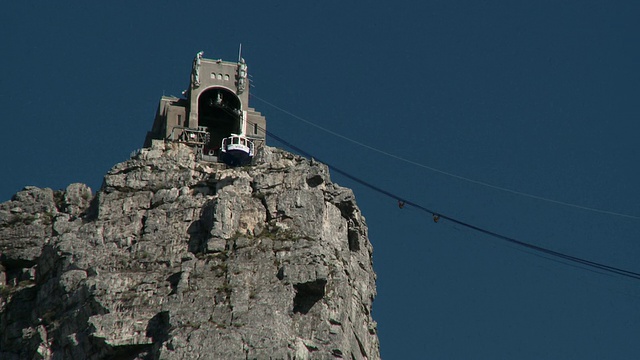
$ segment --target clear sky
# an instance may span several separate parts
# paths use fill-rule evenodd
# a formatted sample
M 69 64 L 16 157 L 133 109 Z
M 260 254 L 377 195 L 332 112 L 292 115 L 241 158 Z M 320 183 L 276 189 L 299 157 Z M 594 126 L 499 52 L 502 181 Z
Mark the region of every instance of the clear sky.
M 567 203 L 640 217 L 639 121 L 640 109 L 640 1 L 381 1 L 353 2 L 328 0 L 320 2 L 266 1 L 225 2 L 113 1 L 8 1 L 0 14 L 0 119 L 4 136 L 0 166 L 0 201 L 5 201 L 27 184 L 56 189 L 81 181 L 98 190 L 105 172 L 142 145 L 161 95 L 178 95 L 187 87 L 192 57 L 202 49 L 206 57 L 236 60 L 239 42 L 253 79 L 253 94 L 298 116 L 377 149 L 463 177 Z M 404 207 L 336 173 L 334 182 L 353 188 L 369 226 L 379 287 L 372 317 L 378 322 L 382 356 L 386 359 L 640 359 L 640 281 L 597 273 L 553 261 L 444 220 L 435 224 L 428 214 Z M 640 220 L 574 208 L 525 197 L 450 177 L 372 151 L 308 125 L 254 98 L 250 104 L 266 116 L 270 131 L 358 177 L 436 211 L 519 240 L 640 273 Z

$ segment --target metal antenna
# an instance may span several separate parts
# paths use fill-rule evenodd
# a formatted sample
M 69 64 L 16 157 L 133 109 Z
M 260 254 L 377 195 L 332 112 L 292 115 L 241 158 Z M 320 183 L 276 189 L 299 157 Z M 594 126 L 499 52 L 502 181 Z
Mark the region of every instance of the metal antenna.
M 241 59 L 242 45 L 240 42 L 239 48 L 238 63 L 242 62 L 241 61 Z

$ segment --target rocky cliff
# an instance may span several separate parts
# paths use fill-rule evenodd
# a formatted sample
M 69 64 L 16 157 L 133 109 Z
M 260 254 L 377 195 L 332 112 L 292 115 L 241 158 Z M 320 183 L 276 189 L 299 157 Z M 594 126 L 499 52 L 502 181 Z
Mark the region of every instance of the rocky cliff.
M 73 184 L 63 191 L 28 187 L 0 206 L 0 359 L 379 359 L 376 325 L 369 314 L 376 289 L 366 225 L 350 190 L 331 183 L 326 166 L 274 148 L 265 147 L 255 160 L 256 165 L 228 170 L 218 164 L 197 162 L 191 149 L 179 144 L 155 142 L 151 148 L 145 149 L 109 170 L 101 190 L 95 196 L 85 184 Z

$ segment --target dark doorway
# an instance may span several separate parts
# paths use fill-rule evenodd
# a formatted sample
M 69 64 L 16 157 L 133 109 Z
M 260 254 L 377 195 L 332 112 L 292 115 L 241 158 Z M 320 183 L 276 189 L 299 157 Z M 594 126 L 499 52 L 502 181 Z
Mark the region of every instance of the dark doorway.
M 198 103 L 198 126 L 203 126 L 207 127 L 210 134 L 210 139 L 209 143 L 206 147 L 205 151 L 212 150 L 217 155 L 223 139 L 233 134 L 240 134 L 241 130 L 240 126 L 242 110 L 240 100 L 235 93 L 224 88 L 212 88 L 205 91 L 200 95 Z

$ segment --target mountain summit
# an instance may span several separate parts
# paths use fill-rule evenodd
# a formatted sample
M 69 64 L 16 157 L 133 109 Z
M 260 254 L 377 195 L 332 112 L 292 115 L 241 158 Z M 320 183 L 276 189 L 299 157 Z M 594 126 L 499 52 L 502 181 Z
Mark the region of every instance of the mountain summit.
M 332 183 L 326 166 L 269 146 L 259 148 L 250 166 L 229 168 L 223 164 L 200 161 L 195 150 L 184 144 L 152 140 L 151 146 L 134 153 L 130 159 L 113 167 L 105 176 L 102 188 L 94 195 L 85 184 L 72 184 L 63 191 L 28 187 L 0 206 L 0 359 L 379 359 L 379 347 L 375 323 L 370 316 L 375 290 L 375 275 L 372 268 L 372 247 L 368 239 L 365 220 L 356 204 L 352 191 Z

